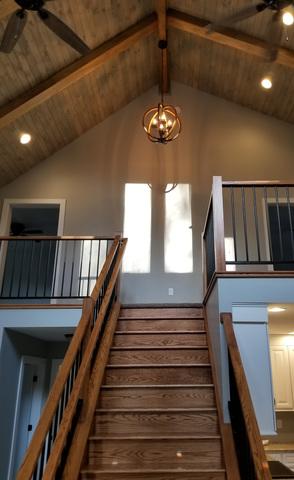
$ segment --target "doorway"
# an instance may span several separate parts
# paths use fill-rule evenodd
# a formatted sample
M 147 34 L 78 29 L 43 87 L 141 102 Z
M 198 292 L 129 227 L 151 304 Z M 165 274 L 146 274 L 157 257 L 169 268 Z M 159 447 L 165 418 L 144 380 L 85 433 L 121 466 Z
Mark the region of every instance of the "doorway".
M 52 284 L 56 260 L 56 241 L 20 240 L 3 242 L 0 255 L 0 277 L 1 297 L 17 299 L 26 298 L 50 297 L 52 292 Z M 63 230 L 65 200 L 5 200 L 3 208 L 0 231 L 2 235 L 8 235 L 13 237 L 40 236 L 62 236 Z
M 22 461 L 26 450 L 30 442 L 40 416 L 44 401 L 45 378 L 46 360 L 41 358 L 23 356 L 21 361 L 15 414 L 9 470 L 8 479 L 14 479 Z

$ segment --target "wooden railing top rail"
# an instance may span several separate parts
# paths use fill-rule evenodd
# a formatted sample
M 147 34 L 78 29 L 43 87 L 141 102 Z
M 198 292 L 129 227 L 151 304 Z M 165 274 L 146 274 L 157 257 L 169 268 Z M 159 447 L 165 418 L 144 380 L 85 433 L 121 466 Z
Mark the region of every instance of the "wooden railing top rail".
M 39 422 L 37 426 L 23 463 L 17 475 L 17 480 L 29 480 L 32 476 L 37 463 L 43 445 L 64 388 L 79 349 L 89 327 L 96 299 L 109 271 L 120 243 L 120 237 L 116 237 L 111 247 L 98 279 L 92 293 L 91 297 L 84 300 L 82 316 L 74 335 L 69 346 L 63 362 L 60 368 L 44 408 Z M 112 278 L 117 278 L 126 241 L 124 238 L 123 248 L 118 258 L 114 269 Z M 64 424 L 68 426 L 69 418 L 71 419 L 74 413 L 71 409 L 69 415 L 68 410 L 68 405 L 64 413 L 65 417 L 60 427 L 65 433 Z M 101 305 L 101 316 L 105 314 L 109 299 L 108 287 L 105 297 L 106 301 Z M 81 382 L 81 376 L 79 371 L 76 381 Z M 74 390 L 79 393 L 80 389 L 75 386 L 72 393 L 74 395 Z M 82 359 L 81 369 L 82 365 L 84 372 L 85 366 Z M 85 352 L 84 359 L 88 350 L 89 342 Z M 78 400 L 75 393 L 74 399 Z M 54 478 L 45 476 L 42 478 Z M 55 442 L 52 450 L 51 455 L 55 446 Z M 95 333 L 98 327 L 96 327 Z
M 268 463 L 266 458 L 254 409 L 249 389 L 241 357 L 234 331 L 231 313 L 221 313 L 221 321 L 223 324 L 230 357 L 240 401 L 244 418 L 251 453 L 255 468 L 256 476 L 258 480 L 272 480 L 272 479 Z
M 111 236 L 58 236 L 36 235 L 28 236 L 30 235 L 22 236 L 11 236 L 3 235 L 5 236 L 0 236 L 0 241 L 21 240 L 56 240 L 71 241 L 78 240 L 76 241 L 83 240 L 113 240 L 118 237 Z
M 223 188 L 224 187 L 255 187 L 253 186 L 260 187 L 294 187 L 294 180 L 293 182 L 278 180 L 272 180 L 268 181 L 262 180 L 259 180 L 255 181 L 222 181 Z

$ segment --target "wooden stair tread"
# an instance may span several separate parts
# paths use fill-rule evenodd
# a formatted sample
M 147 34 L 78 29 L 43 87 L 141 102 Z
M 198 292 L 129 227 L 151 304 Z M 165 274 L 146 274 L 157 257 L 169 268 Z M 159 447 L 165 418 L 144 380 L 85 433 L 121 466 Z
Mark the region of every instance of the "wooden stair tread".
M 225 473 L 225 469 L 187 469 L 178 467 L 177 469 L 138 469 L 129 469 L 125 470 L 117 469 L 104 469 L 98 468 L 96 469 L 92 466 L 89 468 L 86 467 L 81 470 L 81 473 L 97 473 L 102 472 L 100 473 L 123 474 L 129 474 L 138 473 L 142 474 L 163 473 L 176 473 L 181 472 L 186 473 L 204 473 L 208 472 L 215 473 Z
M 115 436 L 101 435 L 102 436 L 95 435 L 88 436 L 90 441 L 109 441 L 113 440 L 118 441 L 124 440 L 125 441 L 131 441 L 135 440 L 144 441 L 146 440 L 151 441 L 158 441 L 163 440 L 167 441 L 182 440 L 191 440 L 199 442 L 205 440 L 220 440 L 222 436 L 213 434 L 211 435 L 188 435 L 182 436 L 184 435 L 175 436 L 168 435 L 156 436 L 152 435 L 152 436 L 145 435 L 139 436 L 141 435 L 125 436 Z
M 211 363 L 204 363 L 180 364 L 169 364 L 165 363 L 167 364 L 109 364 L 108 363 L 107 368 L 167 368 L 172 367 L 172 368 L 176 367 L 176 368 L 197 367 L 211 367 Z
M 123 413 L 173 413 L 171 412 L 179 413 L 184 412 L 182 413 L 197 412 L 213 412 L 217 411 L 217 407 L 198 407 L 196 408 L 141 408 L 139 409 L 135 408 L 127 409 L 129 408 L 106 409 L 99 409 L 101 408 L 96 409 L 96 413 Z
M 206 330 L 162 330 L 164 331 L 156 330 L 133 330 L 127 331 L 119 330 L 115 332 L 115 335 L 119 334 L 120 335 L 143 335 L 150 334 L 154 335 L 154 334 L 158 335 L 175 334 L 206 334 Z
M 136 388 L 176 388 L 174 389 L 183 388 L 204 388 L 208 387 L 210 388 L 214 388 L 214 384 L 208 383 L 210 384 L 170 384 L 172 385 L 166 384 L 149 384 L 127 385 L 129 384 L 121 385 L 102 385 L 101 389 L 102 388 L 104 389 L 125 388 L 129 388 L 127 389 Z
M 141 345 L 143 346 L 134 346 L 120 347 L 122 346 L 117 347 L 113 347 L 110 349 L 115 351 L 136 350 L 198 350 L 196 349 L 204 350 L 208 350 L 208 346 L 206 345 L 200 346 L 194 345 L 196 346 L 173 346 L 175 345 L 169 346 L 147 346 Z

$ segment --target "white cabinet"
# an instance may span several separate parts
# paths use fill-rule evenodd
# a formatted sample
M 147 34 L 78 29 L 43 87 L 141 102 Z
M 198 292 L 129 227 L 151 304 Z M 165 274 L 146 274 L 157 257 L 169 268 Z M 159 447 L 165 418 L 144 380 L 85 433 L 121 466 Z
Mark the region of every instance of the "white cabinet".
M 271 359 L 273 383 L 275 400 L 275 406 L 276 410 L 294 410 L 294 401 L 293 397 L 294 389 L 294 347 L 280 346 L 271 346 Z

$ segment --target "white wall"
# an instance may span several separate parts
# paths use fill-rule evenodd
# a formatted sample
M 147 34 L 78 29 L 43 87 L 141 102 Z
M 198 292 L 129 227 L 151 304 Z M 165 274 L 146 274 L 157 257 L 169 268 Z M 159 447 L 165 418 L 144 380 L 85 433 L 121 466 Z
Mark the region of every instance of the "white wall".
M 0 190 L 0 200 L 6 198 L 66 198 L 65 234 L 75 235 L 88 234 L 111 234 L 122 231 L 124 208 L 123 203 L 125 182 L 150 182 L 156 184 L 170 182 L 186 182 L 192 184 L 192 207 L 194 246 L 194 274 L 168 274 L 164 272 L 163 258 L 164 216 L 164 197 L 154 189 L 152 193 L 153 206 L 152 229 L 152 257 L 150 274 L 126 275 L 122 281 L 124 303 L 167 302 L 195 302 L 202 300 L 201 247 L 200 237 L 206 210 L 213 175 L 221 175 L 226 179 L 277 179 L 294 178 L 293 152 L 294 148 L 294 126 L 178 84 L 174 83 L 172 101 L 181 107 L 183 120 L 183 130 L 179 139 L 169 145 L 154 145 L 147 140 L 141 125 L 141 118 L 145 108 L 158 102 L 158 89 L 154 88 L 54 155 L 9 185 Z M 168 296 L 168 287 L 174 287 L 176 294 L 172 297 Z

